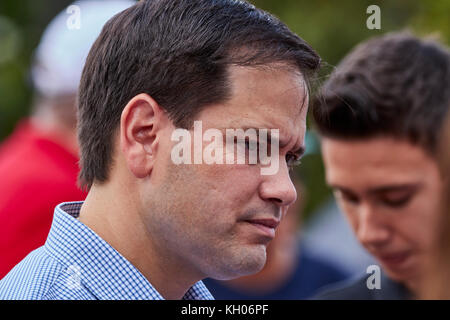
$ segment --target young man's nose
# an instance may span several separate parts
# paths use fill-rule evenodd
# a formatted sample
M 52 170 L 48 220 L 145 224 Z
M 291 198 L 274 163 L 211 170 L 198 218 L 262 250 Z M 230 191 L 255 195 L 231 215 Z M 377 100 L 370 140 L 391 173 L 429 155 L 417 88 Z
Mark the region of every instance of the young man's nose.
M 378 212 L 369 204 L 361 204 L 361 205 L 358 211 L 358 226 L 356 231 L 357 237 L 361 243 L 365 246 L 378 246 L 384 244 L 389 238 L 390 233 L 389 228 L 384 221 L 383 217 L 379 215 L 383 213 Z

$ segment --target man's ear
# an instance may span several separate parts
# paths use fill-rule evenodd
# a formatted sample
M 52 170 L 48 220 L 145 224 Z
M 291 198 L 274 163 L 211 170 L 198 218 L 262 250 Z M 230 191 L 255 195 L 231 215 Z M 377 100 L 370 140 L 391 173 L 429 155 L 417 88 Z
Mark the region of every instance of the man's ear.
M 131 99 L 125 107 L 121 115 L 120 124 L 120 146 L 123 153 L 129 169 L 138 178 L 143 178 L 147 176 L 151 173 L 153 167 L 159 139 L 160 135 L 158 134 L 161 127 L 161 123 L 166 115 L 157 102 L 153 98 L 146 94 L 139 94 Z

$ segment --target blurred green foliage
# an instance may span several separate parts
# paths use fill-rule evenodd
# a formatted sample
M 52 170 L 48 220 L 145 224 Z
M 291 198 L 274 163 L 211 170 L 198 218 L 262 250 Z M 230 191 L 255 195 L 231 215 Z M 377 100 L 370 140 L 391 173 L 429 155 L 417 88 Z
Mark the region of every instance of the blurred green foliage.
M 46 25 L 50 22 L 53 17 L 72 2 L 68 0 L 24 0 L 20 1 L 8 0 L 1 0 L 0 3 L 0 141 L 4 138 L 12 131 L 18 120 L 28 114 L 31 106 L 32 92 L 29 79 L 29 69 L 34 48 L 38 45 L 41 35 Z
M 338 1 L 328 0 L 252 0 L 256 6 L 269 11 L 278 17 L 316 49 L 325 63 L 319 82 L 325 80 L 326 76 L 350 49 L 359 42 L 373 36 L 396 30 L 409 29 L 420 36 L 432 33 L 440 34 L 442 42 L 448 45 L 450 38 L 450 27 L 449 23 L 450 0 L 342 0 Z M 18 120 L 28 114 L 31 104 L 32 94 L 28 79 L 28 75 L 33 49 L 37 46 L 41 33 L 51 18 L 69 5 L 71 1 L 63 0 L 0 0 L 0 140 L 6 137 L 13 129 Z M 319 152 L 306 155 L 298 171 L 308 189 L 305 213 L 310 214 L 329 196 L 330 192 L 324 183 L 323 167 Z M 366 12 L 367 6 L 377 4 L 381 10 L 381 30 L 369 30 L 366 26 L 366 21 L 369 16 Z M 309 137 L 315 138 L 312 133 Z

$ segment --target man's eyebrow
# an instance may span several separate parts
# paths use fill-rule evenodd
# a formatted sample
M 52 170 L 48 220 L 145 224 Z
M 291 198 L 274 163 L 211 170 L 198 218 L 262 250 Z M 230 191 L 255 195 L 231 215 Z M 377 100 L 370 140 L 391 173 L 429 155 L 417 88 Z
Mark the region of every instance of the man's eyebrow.
M 280 138 L 280 134 L 278 134 L 279 137 L 272 136 L 271 133 L 272 128 L 270 129 L 262 127 L 246 126 L 242 126 L 244 127 L 227 128 L 230 129 L 236 130 L 240 129 L 244 131 L 244 132 L 248 130 L 248 129 L 255 130 L 255 131 L 259 139 L 259 130 L 265 129 L 267 133 L 267 139 L 269 143 L 278 143 L 279 148 L 281 149 L 287 146 L 289 142 L 289 141 L 285 140 L 282 138 Z M 300 146 L 299 148 L 291 152 L 299 156 L 300 158 L 305 152 L 305 148 L 304 146 Z M 225 128 L 221 128 L 218 130 L 225 131 Z M 279 131 L 280 133 L 280 129 L 278 129 Z
M 355 194 L 352 190 L 342 186 L 335 184 L 329 183 L 328 185 L 331 189 L 336 190 L 337 190 L 347 193 L 351 194 Z
M 401 191 L 406 190 L 410 191 L 410 190 L 414 191 L 419 189 L 424 185 L 421 183 L 410 183 L 408 184 L 399 184 L 387 185 L 374 188 L 367 191 L 367 193 L 372 194 L 379 194 L 389 192 Z M 332 189 L 339 190 L 343 192 L 351 194 L 356 194 L 351 189 L 335 184 L 329 184 L 329 185 Z
M 369 193 L 374 194 L 378 194 L 390 192 L 401 191 L 405 190 L 408 191 L 415 191 L 421 188 L 424 185 L 421 183 L 407 183 L 409 184 L 392 185 L 388 185 L 375 188 L 369 190 Z
M 266 130 L 267 134 L 267 138 L 269 143 L 278 143 L 280 149 L 285 147 L 288 143 L 288 141 L 287 141 L 282 138 L 280 138 L 280 134 L 278 134 L 278 138 L 275 138 L 277 137 L 271 135 L 271 131 L 277 128 L 268 128 L 260 127 L 262 128 L 255 127 L 245 126 L 240 128 L 238 128 L 245 131 L 249 129 L 251 129 L 255 130 L 257 134 L 259 134 L 259 130 Z M 279 131 L 280 133 L 280 129 L 278 129 Z
M 271 137 L 270 131 L 268 131 L 267 136 L 270 142 L 270 143 L 278 141 L 279 144 L 279 148 L 282 149 L 288 145 L 289 143 L 289 141 L 281 139 L 278 139 L 272 136 Z M 301 146 L 294 150 L 289 151 L 299 157 L 301 157 L 304 155 L 305 151 L 305 146 L 301 145 L 303 146 Z

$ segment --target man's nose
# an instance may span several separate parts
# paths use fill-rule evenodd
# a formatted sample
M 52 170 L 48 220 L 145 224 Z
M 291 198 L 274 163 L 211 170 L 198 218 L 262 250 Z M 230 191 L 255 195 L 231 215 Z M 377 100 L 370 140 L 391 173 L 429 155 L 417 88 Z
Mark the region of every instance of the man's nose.
M 389 227 L 384 220 L 381 212 L 377 212 L 370 204 L 361 204 L 361 207 L 358 213 L 358 226 L 356 234 L 359 241 L 366 247 L 377 247 L 384 244 L 389 240 L 390 234 Z
M 295 202 L 297 198 L 297 192 L 293 183 L 290 177 L 289 172 L 287 165 L 280 164 L 280 166 L 276 173 L 272 175 L 264 175 L 263 181 L 260 185 L 260 190 L 259 190 L 261 198 L 274 203 L 280 206 L 287 206 Z

